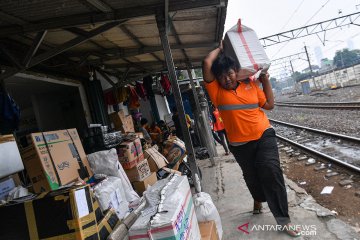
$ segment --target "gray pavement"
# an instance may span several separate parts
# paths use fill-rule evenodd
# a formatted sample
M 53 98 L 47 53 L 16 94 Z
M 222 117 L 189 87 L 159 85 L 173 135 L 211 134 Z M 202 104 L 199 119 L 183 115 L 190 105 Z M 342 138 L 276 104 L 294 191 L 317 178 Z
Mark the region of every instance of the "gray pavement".
M 211 167 L 210 160 L 198 160 L 198 164 L 201 169 L 203 174 L 202 185 L 203 191 L 210 194 L 220 214 L 224 233 L 223 240 L 252 239 L 291 239 L 291 237 L 282 232 L 274 230 L 276 223 L 267 205 L 265 204 L 264 214 L 252 215 L 253 201 L 244 181 L 240 167 L 235 161 L 232 155 L 224 156 L 224 150 L 219 146 L 217 146 L 219 157 L 215 158 L 216 166 Z M 299 227 L 303 230 L 302 236 L 295 239 L 333 239 L 360 240 L 360 236 L 353 227 L 336 218 L 335 214 L 329 210 L 321 206 L 303 189 L 299 187 L 285 176 L 286 185 L 288 194 L 289 212 L 293 224 L 300 225 Z M 242 230 L 238 230 L 239 226 Z

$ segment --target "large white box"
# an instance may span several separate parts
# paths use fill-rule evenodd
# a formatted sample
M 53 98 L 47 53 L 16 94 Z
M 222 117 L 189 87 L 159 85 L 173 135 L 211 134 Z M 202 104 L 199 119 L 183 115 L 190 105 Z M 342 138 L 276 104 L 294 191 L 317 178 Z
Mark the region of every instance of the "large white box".
M 169 178 L 159 181 L 147 190 L 145 197 L 147 200 L 147 207 L 142 212 L 140 216 L 129 230 L 129 239 L 145 240 L 152 239 L 178 239 L 197 240 L 201 239 L 198 223 L 196 216 L 191 192 L 187 177 L 175 175 L 171 175 Z
M 2 178 L 23 170 L 25 168 L 24 167 L 17 144 L 15 140 L 12 136 L 6 135 L 8 136 L 4 136 L 0 137 L 0 179 Z
M 265 72 L 270 66 L 270 61 L 254 30 L 246 26 L 242 25 L 240 19 L 239 19 L 238 23 L 226 32 L 223 44 L 224 50 L 225 55 L 233 57 L 240 65 L 240 70 L 237 74 L 238 81 L 239 80 L 245 79 L 255 74 L 261 69 Z

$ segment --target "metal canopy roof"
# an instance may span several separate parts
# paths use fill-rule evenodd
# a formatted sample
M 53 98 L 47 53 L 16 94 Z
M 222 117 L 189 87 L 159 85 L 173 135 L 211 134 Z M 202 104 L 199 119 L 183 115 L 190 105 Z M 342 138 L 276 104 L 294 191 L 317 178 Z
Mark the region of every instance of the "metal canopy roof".
M 82 79 L 89 79 L 89 71 L 97 70 L 104 74 L 116 76 L 118 80 L 118 86 L 133 80 L 139 80 L 145 75 L 166 70 L 166 66 L 157 27 L 156 14 L 161 11 L 168 15 L 168 34 L 175 66 L 180 69 L 184 69 L 189 65 L 193 67 L 200 67 L 203 59 L 213 48 L 217 46 L 223 35 L 226 14 L 227 0 L 96 0 L 68 0 L 50 1 L 46 0 L 24 1 L 9 0 L 0 2 L 0 63 L 5 70 L 0 76 L 0 81 L 26 69 Z

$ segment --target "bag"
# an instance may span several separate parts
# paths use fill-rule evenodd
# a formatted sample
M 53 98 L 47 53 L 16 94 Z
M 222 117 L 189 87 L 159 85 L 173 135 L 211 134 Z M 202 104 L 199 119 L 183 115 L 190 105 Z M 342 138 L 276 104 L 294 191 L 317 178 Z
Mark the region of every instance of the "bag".
M 163 74 L 162 76 L 161 74 L 161 78 L 160 83 L 162 87 L 164 90 L 165 95 L 170 94 L 171 88 L 171 84 L 168 78 L 168 76 Z
M 210 195 L 209 194 L 204 192 L 201 192 L 194 195 L 194 199 L 195 211 L 198 221 L 201 222 L 209 221 L 214 220 L 216 224 L 216 227 L 218 231 L 219 239 L 221 240 L 223 232 L 222 228 L 221 219 L 216 207 L 213 202 Z
M 255 74 L 260 70 L 266 72 L 270 66 L 270 61 L 254 30 L 248 27 L 241 24 L 241 20 L 239 18 L 238 24 L 233 27 L 227 31 L 223 42 L 225 55 L 234 58 L 240 65 L 240 69 L 237 75 L 237 79 L 242 80 L 247 78 Z

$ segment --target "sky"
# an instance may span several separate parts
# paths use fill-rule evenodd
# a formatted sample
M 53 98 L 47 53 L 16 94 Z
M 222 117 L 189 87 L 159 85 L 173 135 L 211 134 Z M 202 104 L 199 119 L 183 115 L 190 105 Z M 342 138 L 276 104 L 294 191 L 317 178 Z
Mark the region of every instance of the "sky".
M 254 29 L 259 38 L 265 37 L 296 28 L 315 23 L 358 12 L 360 12 L 360 0 L 260 0 L 228 0 L 227 15 L 225 25 L 225 32 L 237 23 L 237 19 L 241 18 L 242 24 Z M 333 59 L 336 51 L 345 48 L 360 48 L 360 26 L 352 25 L 330 30 L 326 34 L 326 42 L 324 46 L 316 35 L 306 37 L 293 40 L 287 43 L 282 43 L 267 47 L 265 50 L 269 58 L 272 60 L 298 53 L 304 51 L 304 45 L 306 44 L 312 64 L 320 65 L 318 61 L 321 57 L 326 58 Z M 271 66 L 270 71 L 273 75 L 280 75 L 285 67 L 288 72 L 290 68 L 289 62 L 279 65 Z M 300 59 L 292 62 L 295 71 L 300 71 L 309 66 L 307 61 Z M 354 21 L 360 25 L 360 18 Z

